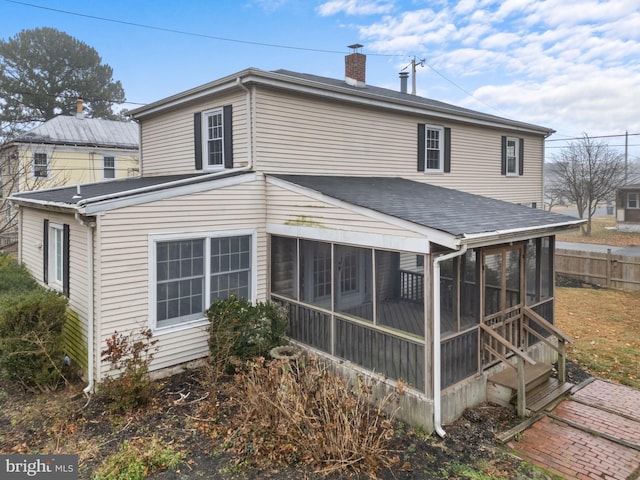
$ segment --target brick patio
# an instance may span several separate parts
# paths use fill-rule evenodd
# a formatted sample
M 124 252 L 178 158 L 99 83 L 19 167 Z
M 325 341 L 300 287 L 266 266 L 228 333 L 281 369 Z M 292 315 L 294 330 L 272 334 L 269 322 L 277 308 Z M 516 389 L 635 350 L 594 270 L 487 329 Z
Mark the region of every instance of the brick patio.
M 640 391 L 624 386 L 597 379 L 579 390 L 526 430 L 519 439 L 509 442 L 509 446 L 521 457 L 567 479 L 606 479 L 635 480 L 640 479 Z

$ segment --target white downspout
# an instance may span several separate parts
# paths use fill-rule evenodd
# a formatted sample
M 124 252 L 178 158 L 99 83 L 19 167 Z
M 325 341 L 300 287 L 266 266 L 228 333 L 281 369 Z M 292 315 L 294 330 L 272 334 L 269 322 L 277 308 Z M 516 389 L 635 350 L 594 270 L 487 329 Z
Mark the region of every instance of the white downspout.
M 455 257 L 464 255 L 467 250 L 467 245 L 463 244 L 459 250 L 443 255 L 434 258 L 433 263 L 433 320 L 434 324 L 433 329 L 433 394 L 434 398 L 433 403 L 434 428 L 436 432 L 440 437 L 444 438 L 446 434 L 442 427 L 441 408 L 441 364 L 440 317 L 441 313 L 440 308 L 440 263 L 444 261 Z
M 237 85 L 241 88 L 246 92 L 246 107 L 247 129 L 247 166 L 240 170 L 251 170 L 253 166 L 252 131 L 252 116 L 251 114 L 252 108 L 251 101 L 252 103 L 251 93 L 250 89 L 245 86 L 242 82 L 242 78 L 238 77 L 236 80 Z
M 88 359 L 88 384 L 83 390 L 84 394 L 89 394 L 93 391 L 95 379 L 94 350 L 94 257 L 93 253 L 94 233 L 95 224 L 92 222 L 85 222 L 77 212 L 74 217 L 80 224 L 87 227 L 87 249 L 86 253 L 87 257 L 87 299 L 88 303 L 87 308 L 88 312 L 88 316 L 87 320 L 88 324 L 87 341 L 88 351 L 87 355 Z

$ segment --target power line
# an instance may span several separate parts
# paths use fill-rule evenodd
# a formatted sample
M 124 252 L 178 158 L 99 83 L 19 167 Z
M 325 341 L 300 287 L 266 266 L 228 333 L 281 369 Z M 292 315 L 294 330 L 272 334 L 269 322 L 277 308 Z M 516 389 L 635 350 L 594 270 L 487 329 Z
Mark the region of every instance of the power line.
M 86 18 L 142 28 L 153 30 L 166 32 L 183 35 L 229 42 L 268 47 L 317 52 L 322 53 L 343 54 L 346 52 L 332 50 L 318 49 L 289 45 L 275 44 L 222 37 L 162 27 L 122 20 L 86 14 L 32 4 L 15 0 L 5 0 L 7 2 L 54 12 Z M 371 55 L 391 57 L 402 56 L 394 54 L 371 54 Z
M 16 0 L 5 0 L 6 2 L 59 13 L 97 20 L 153 30 L 189 36 L 258 46 L 324 53 L 337 54 L 344 54 L 344 51 L 329 50 L 295 46 L 252 41 L 222 37 L 156 26 L 128 21 L 93 15 L 85 14 L 33 4 Z M 508 116 L 507 114 L 481 100 L 453 81 L 437 70 L 429 64 L 423 61 L 423 63 L 439 76 L 452 85 L 470 97 L 495 111 L 503 115 Z M 367 53 L 368 56 L 389 57 L 411 57 L 406 54 L 395 54 Z M 144 103 L 128 102 L 123 102 L 136 105 L 145 105 Z
M 593 139 L 612 138 L 628 136 L 640 136 L 640 133 L 623 133 L 621 134 L 604 135 L 596 136 L 592 136 L 588 135 L 588 139 Z M 547 139 L 546 142 L 562 142 L 576 140 L 581 140 L 586 137 L 572 137 L 574 138 L 552 139 Z

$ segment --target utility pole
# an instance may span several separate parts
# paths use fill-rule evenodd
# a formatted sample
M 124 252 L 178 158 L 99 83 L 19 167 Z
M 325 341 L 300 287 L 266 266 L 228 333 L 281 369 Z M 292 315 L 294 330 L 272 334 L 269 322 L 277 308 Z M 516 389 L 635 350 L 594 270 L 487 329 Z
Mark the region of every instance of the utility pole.
M 628 131 L 625 131 L 625 184 L 628 184 Z
M 417 66 L 416 59 L 415 55 L 412 59 L 411 64 L 412 87 L 412 95 L 416 95 L 416 64 Z M 425 59 L 423 59 L 418 62 L 419 66 L 424 66 Z

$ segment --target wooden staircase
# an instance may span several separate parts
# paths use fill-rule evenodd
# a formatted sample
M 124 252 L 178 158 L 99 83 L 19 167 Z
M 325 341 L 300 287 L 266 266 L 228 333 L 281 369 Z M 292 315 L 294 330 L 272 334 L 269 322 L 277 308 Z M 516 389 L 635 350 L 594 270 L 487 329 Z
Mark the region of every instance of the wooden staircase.
M 485 324 L 480 324 L 481 332 L 486 338 L 482 345 L 493 357 L 500 360 L 507 368 L 487 378 L 487 400 L 505 406 L 515 403 L 518 415 L 522 417 L 533 415 L 556 403 L 570 392 L 572 385 L 566 382 L 566 373 L 565 369 L 566 355 L 565 343 L 572 343 L 572 339 L 529 308 L 523 307 L 523 318 L 543 329 L 550 335 L 556 337 L 558 342 L 557 347 L 529 323 L 522 322 L 523 333 L 531 334 L 558 352 L 558 378 L 551 378 L 552 366 L 541 362 L 537 362 L 527 353 L 525 348 L 519 348 Z
M 551 365 L 537 363 L 533 365 L 525 364 L 525 389 L 524 416 L 531 416 L 553 405 L 554 406 L 570 392 L 573 386 L 571 383 L 564 382 L 557 378 L 551 378 L 552 369 Z M 518 398 L 518 372 L 510 367 L 487 378 L 487 393 L 488 401 L 506 406 L 512 404 L 517 404 Z

